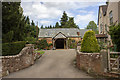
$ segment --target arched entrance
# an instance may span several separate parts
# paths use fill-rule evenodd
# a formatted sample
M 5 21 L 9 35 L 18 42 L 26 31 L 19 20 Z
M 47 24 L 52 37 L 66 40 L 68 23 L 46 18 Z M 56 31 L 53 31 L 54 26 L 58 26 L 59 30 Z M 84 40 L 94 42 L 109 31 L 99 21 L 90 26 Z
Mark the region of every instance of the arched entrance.
M 65 47 L 65 39 L 59 38 L 61 39 L 57 39 L 55 42 L 55 45 L 56 49 L 64 49 Z

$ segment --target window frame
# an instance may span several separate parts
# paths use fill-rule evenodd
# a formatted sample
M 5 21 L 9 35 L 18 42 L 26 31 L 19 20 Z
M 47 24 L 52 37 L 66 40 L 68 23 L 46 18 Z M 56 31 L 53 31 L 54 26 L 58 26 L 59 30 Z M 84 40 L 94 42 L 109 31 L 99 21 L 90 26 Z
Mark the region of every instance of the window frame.
M 112 9 L 109 13 L 109 17 L 110 25 L 113 24 L 113 14 Z

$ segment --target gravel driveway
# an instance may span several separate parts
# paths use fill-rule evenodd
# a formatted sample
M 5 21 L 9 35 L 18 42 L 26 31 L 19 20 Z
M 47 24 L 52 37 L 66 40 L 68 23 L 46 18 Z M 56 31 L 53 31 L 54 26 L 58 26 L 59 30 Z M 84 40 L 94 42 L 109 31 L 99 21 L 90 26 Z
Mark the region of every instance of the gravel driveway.
M 8 76 L 5 77 L 8 78 L 91 78 L 91 76 L 87 76 L 89 75 L 84 72 L 80 70 L 79 70 L 76 68 L 75 67 L 73 63 L 75 59 L 76 55 L 76 51 L 73 49 L 69 49 L 67 50 L 49 50 L 45 51 L 45 53 L 40 59 L 35 62 L 35 64 L 28 68 L 21 70 L 17 72 L 12 73 Z

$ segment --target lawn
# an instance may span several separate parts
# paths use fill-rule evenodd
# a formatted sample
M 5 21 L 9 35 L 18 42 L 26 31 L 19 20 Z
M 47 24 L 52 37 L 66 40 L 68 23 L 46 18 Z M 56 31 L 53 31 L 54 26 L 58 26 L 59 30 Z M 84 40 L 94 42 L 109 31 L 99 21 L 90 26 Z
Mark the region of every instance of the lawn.
M 42 54 L 41 55 L 45 53 L 46 52 L 38 50 L 34 52 L 38 53 Z

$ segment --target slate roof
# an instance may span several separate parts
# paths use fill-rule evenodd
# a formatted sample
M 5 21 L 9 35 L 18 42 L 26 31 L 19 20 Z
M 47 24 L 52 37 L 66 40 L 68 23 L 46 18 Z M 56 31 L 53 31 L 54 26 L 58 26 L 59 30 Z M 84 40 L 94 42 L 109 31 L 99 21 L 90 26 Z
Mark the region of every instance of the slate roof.
M 90 29 L 85 29 L 71 28 L 55 28 L 53 29 L 41 29 L 40 28 L 38 37 L 41 38 L 39 37 L 45 38 L 49 38 L 47 37 L 53 38 L 54 37 L 59 33 L 61 33 L 65 35 L 66 37 L 83 37 L 84 33 Z M 81 34 L 78 36 L 77 32 L 78 32 Z

